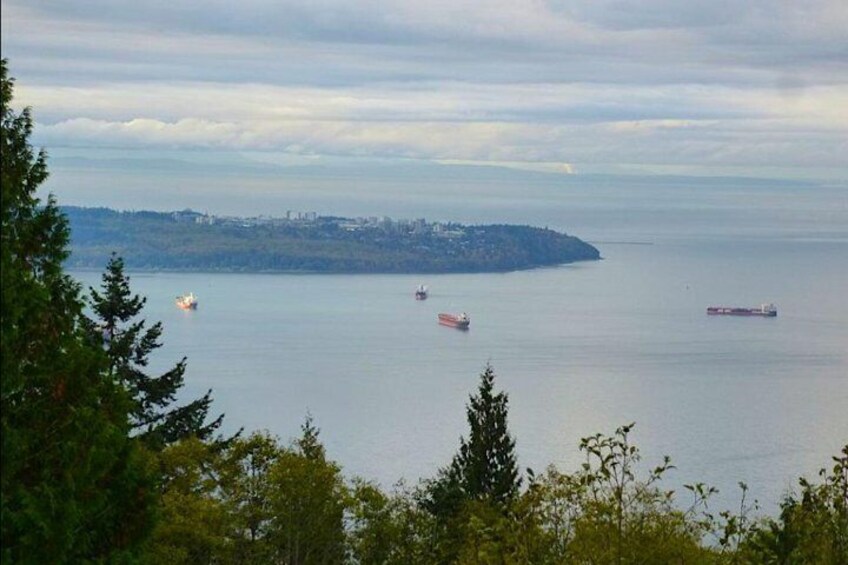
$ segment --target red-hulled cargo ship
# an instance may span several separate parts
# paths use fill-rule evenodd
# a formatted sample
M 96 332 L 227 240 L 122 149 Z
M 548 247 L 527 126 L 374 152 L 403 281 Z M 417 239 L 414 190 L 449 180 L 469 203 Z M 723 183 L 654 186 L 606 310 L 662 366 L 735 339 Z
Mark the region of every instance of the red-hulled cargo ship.
M 439 324 L 465 330 L 469 328 L 470 322 L 470 317 L 465 313 L 458 314 L 440 313 L 438 316 Z
M 777 308 L 772 304 L 762 304 L 761 306 L 752 308 L 732 307 L 716 306 L 707 308 L 707 315 L 713 315 L 748 316 L 773 317 L 777 317 Z

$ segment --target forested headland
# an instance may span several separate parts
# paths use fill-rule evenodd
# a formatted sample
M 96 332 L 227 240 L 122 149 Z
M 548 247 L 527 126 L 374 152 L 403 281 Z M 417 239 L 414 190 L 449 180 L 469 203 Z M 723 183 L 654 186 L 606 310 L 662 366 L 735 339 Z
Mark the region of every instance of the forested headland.
M 168 213 L 142 211 L 123 212 L 102 208 L 63 207 L 62 211 L 69 219 L 72 232 L 71 253 L 67 266 L 74 268 L 100 268 L 113 250 L 122 257 L 128 269 L 202 271 L 354 273 L 446 273 L 511 271 L 601 258 L 598 250 L 580 239 L 548 229 L 510 225 L 469 226 L 453 223 L 395 220 L 388 218 L 355 218 L 321 217 L 314 214 L 288 218 L 246 218 L 209 216 L 188 210 Z
M 494 368 L 484 365 L 477 389 L 470 394 L 466 408 L 468 428 L 449 461 L 431 478 L 388 490 L 366 479 L 347 477 L 322 444 L 319 429 L 308 415 L 297 437 L 289 443 L 261 432 L 221 436 L 222 415 L 215 416 L 212 391 L 185 404 L 176 401 L 187 363 L 184 359 L 162 374 L 150 373 L 149 356 L 161 345 L 164 328 L 143 318 L 145 299 L 133 293 L 122 257 L 109 254 L 99 287 L 85 289 L 65 272 L 70 236 L 68 221 L 52 197 L 41 202 L 35 192 L 48 175 L 46 154 L 29 145 L 33 122 L 28 108 L 16 113 L 11 107 L 13 87 L 3 60 L 0 87 L 2 118 L 0 125 L 2 245 L 0 249 L 0 417 L 2 445 L 0 559 L 3 563 L 334 564 L 667 564 L 848 563 L 848 445 L 813 479 L 800 479 L 797 490 L 784 496 L 778 516 L 760 516 L 741 485 L 739 508 L 715 513 L 708 504 L 716 490 L 702 483 L 689 484 L 678 494 L 662 481 L 673 468 L 669 458 L 645 467 L 632 440 L 633 424 L 582 439 L 578 448 L 586 459 L 579 469 L 520 470 L 508 424 L 508 394 L 497 389 Z

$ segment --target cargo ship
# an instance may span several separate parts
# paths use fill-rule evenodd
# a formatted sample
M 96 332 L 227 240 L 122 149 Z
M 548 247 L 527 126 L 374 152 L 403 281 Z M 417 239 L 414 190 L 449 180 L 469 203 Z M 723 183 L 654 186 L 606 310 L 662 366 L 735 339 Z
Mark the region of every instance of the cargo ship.
M 758 307 L 749 308 L 739 307 L 733 307 L 715 306 L 707 308 L 707 315 L 713 315 L 748 316 L 777 317 L 777 308 L 772 304 L 763 304 Z
M 415 292 L 415 300 L 423 300 L 427 299 L 428 295 L 428 290 L 426 286 L 422 284 L 423 285 L 419 285 Z
M 180 308 L 186 310 L 192 310 L 197 309 L 197 297 L 194 296 L 193 293 L 189 293 L 189 294 L 176 297 L 176 305 Z
M 447 326 L 465 330 L 469 328 L 470 322 L 470 317 L 464 312 L 460 314 L 456 314 L 442 313 L 438 314 L 439 324 Z

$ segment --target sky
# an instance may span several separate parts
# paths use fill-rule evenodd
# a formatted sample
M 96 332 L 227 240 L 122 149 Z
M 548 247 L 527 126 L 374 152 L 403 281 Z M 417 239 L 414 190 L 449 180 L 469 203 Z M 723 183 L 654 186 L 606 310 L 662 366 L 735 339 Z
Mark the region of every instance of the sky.
M 60 159 L 184 159 L 222 164 L 244 162 L 280 165 L 426 163 L 503 166 L 562 175 L 601 174 L 721 175 L 848 182 L 848 3 L 844 0 L 577 1 L 507 0 L 214 0 L 202 3 L 179 0 L 2 0 L 2 51 L 16 80 L 16 105 L 32 105 L 37 123 L 34 141 Z

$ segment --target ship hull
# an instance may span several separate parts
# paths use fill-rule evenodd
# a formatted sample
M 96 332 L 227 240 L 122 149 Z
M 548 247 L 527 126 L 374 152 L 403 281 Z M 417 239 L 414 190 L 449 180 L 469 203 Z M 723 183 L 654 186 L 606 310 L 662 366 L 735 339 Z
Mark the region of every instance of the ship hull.
M 466 330 L 470 327 L 470 320 L 466 318 L 460 318 L 460 317 L 448 314 L 439 314 L 439 324 L 449 327 L 452 327 L 457 329 Z
M 759 317 L 777 317 L 777 311 L 764 311 L 760 309 L 744 308 L 711 307 L 707 309 L 707 315 L 724 316 Z

